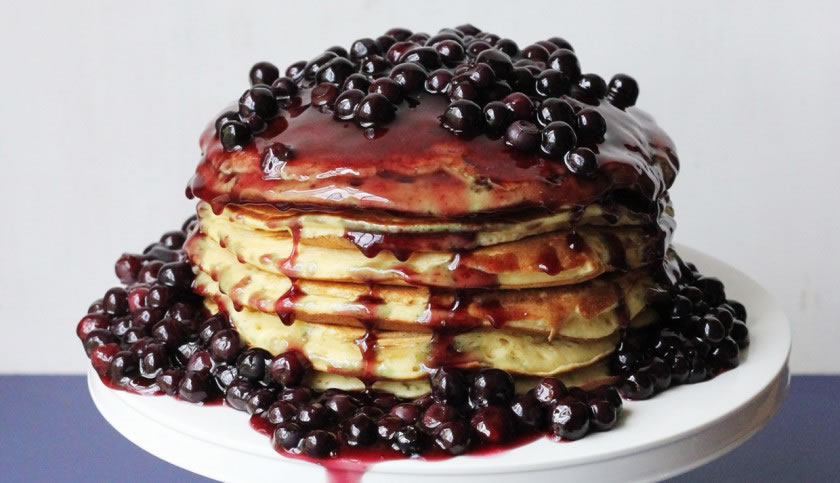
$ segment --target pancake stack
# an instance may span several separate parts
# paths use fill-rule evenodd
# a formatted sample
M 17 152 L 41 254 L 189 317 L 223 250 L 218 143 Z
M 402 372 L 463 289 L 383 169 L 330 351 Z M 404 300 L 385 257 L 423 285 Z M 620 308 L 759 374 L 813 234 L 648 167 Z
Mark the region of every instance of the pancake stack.
M 587 99 L 586 94 L 557 96 L 582 119 L 594 112 L 607 124 L 602 137 L 586 142 L 583 130 L 578 141 L 597 155 L 596 173 L 576 173 L 574 166 L 541 150 L 530 152 L 489 132 L 465 136 L 446 122 L 452 99 L 422 91 L 409 94 L 386 125 L 336 119 L 336 112 L 321 103 L 326 83 L 300 73 L 294 95 L 279 101 L 282 108 L 245 142 L 232 148 L 225 132 L 231 113 L 225 113 L 202 136 L 203 157 L 186 193 L 199 199 L 197 227 L 184 247 L 197 273 L 194 287 L 211 312 L 226 312 L 246 343 L 276 354 L 295 349 L 307 358 L 314 367 L 306 382 L 315 388 L 361 389 L 371 386 L 403 396 L 416 396 L 429 391 L 428 375 L 440 367 L 505 369 L 525 385 L 533 378 L 554 375 L 574 386 L 604 383 L 609 378 L 606 362 L 627 330 L 654 323 L 653 296 L 668 279 L 674 256 L 669 245 L 674 224 L 667 192 L 679 166 L 672 143 L 646 113 L 624 103 Z M 534 100 L 533 111 L 550 103 Z

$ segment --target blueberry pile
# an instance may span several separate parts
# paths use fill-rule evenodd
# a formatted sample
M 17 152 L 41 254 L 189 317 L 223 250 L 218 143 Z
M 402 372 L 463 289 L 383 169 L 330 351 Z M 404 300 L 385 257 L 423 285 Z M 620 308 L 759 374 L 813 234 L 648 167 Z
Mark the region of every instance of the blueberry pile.
M 661 322 L 640 337 L 624 336 L 611 360 L 611 371 L 623 377 L 619 388 L 623 396 L 630 399 L 645 399 L 673 385 L 706 381 L 723 371 L 738 367 L 741 350 L 749 345 L 749 332 L 746 325 L 747 314 L 744 305 L 734 300 L 727 299 L 723 284 L 718 278 L 702 276 L 692 263 L 681 265 L 682 280 L 664 294 L 656 305 Z
M 605 99 L 620 110 L 635 105 L 639 90 L 635 79 L 623 74 L 615 75 L 608 84 L 597 74 L 583 73 L 572 45 L 559 37 L 537 42 L 522 49 L 513 41 L 466 24 L 452 29 L 443 29 L 434 36 L 395 27 L 375 39 L 365 37 L 352 43 L 349 50 L 335 45 L 309 61 L 299 61 L 288 67 L 282 77 L 276 65 L 266 62 L 255 63 L 250 72 L 251 87 L 240 96 L 238 111 L 226 111 L 216 121 L 217 134 L 224 149 L 231 151 L 242 149 L 285 109 L 301 109 L 304 92 L 308 90 L 311 100 L 310 106 L 343 122 L 353 121 L 364 128 L 382 126 L 394 120 L 399 110 L 416 106 L 425 94 L 444 96 L 451 102 L 439 116 L 441 126 L 456 136 L 468 138 L 483 134 L 502 139 L 507 146 L 521 152 L 534 153 L 564 163 L 573 174 L 591 176 L 597 168 L 595 161 L 596 145 L 603 141 L 607 125 L 597 106 Z
M 251 424 L 269 434 L 277 451 L 323 459 L 358 449 L 392 457 L 441 454 L 457 455 L 490 445 L 508 444 L 547 434 L 562 440 L 576 440 L 591 432 L 608 430 L 617 425 L 623 398 L 645 399 L 675 384 L 701 382 L 738 365 L 740 349 L 749 345 L 745 308 L 740 303 L 726 299 L 723 284 L 715 278 L 702 276 L 692 264 L 682 264 L 682 279 L 668 290 L 663 290 L 656 306 L 663 322 L 645 332 L 625 335 L 610 362 L 619 383 L 585 391 L 577 387 L 568 388 L 556 378 L 547 377 L 525 394 L 515 394 L 513 377 L 503 370 L 488 368 L 472 372 L 444 366 L 430 374 L 431 394 L 412 400 L 373 390 L 354 392 L 331 389 L 320 393 L 302 384 L 312 365 L 300 352 L 291 351 L 274 356 L 263 349 L 245 346 L 225 314 L 208 315 L 199 296 L 192 292 L 193 272 L 182 248 L 188 233 L 195 229 L 195 217 L 189 218 L 180 231 L 169 231 L 139 254 L 123 254 L 115 264 L 115 272 L 123 285 L 112 288 L 92 304 L 76 330 L 96 372 L 111 386 L 139 393 L 164 393 L 192 403 L 220 402 L 251 415 Z

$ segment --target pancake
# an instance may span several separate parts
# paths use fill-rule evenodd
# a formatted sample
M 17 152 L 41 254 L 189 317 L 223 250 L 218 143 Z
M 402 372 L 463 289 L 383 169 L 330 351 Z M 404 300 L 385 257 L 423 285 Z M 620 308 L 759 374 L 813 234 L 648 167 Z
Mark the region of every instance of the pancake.
M 205 274 L 199 274 L 197 285 L 199 293 L 205 296 L 205 304 L 210 312 L 226 312 L 247 345 L 263 348 L 275 355 L 293 349 L 299 351 L 309 359 L 315 370 L 359 377 L 368 380 L 412 380 L 426 377 L 425 368 L 444 362 L 449 366 L 464 368 L 493 367 L 505 370 L 513 374 L 541 376 L 563 373 L 584 367 L 603 359 L 613 352 L 619 337 L 618 331 L 599 339 L 581 340 L 558 337 L 550 340 L 542 336 L 509 332 L 503 329 L 477 329 L 450 335 L 391 331 L 373 332 L 360 328 L 316 323 L 297 318 L 292 325 L 285 325 L 275 316 L 243 308 L 237 311 L 229 297 L 220 292 L 217 285 Z
M 467 288 L 487 287 L 522 288 L 575 284 L 586 281 L 608 272 L 638 268 L 646 265 L 658 258 L 657 250 L 661 245 L 661 234 L 644 227 L 625 227 L 603 228 L 582 226 L 570 231 L 548 232 L 513 241 L 467 251 L 414 251 L 404 258 L 391 251 L 381 251 L 371 258 L 342 236 L 326 235 L 314 238 L 304 231 L 270 231 L 250 228 L 238 219 L 214 215 L 206 204 L 199 208 L 201 232 L 222 245 L 240 260 L 268 272 L 304 279 Z M 196 253 L 207 249 L 187 244 L 188 253 Z
M 606 361 L 600 361 L 593 364 L 561 374 L 555 376 L 568 387 L 581 387 L 585 389 L 591 389 L 614 381 L 616 377 L 610 376 Z M 348 391 L 363 391 L 368 388 L 361 379 L 355 377 L 319 371 L 311 371 L 304 380 L 304 384 L 316 390 L 338 389 Z M 370 385 L 372 389 L 390 393 L 402 398 L 418 398 L 430 393 L 430 385 L 427 378 L 407 381 L 379 380 Z M 540 382 L 541 378 L 524 376 L 519 376 L 514 378 L 517 393 L 522 394 L 527 392 Z
M 218 216 L 249 230 L 288 232 L 298 228 L 302 239 L 327 237 L 351 239 L 356 234 L 368 234 L 379 237 L 376 242 L 387 249 L 391 246 L 409 244 L 413 251 L 431 251 L 464 250 L 514 241 L 531 236 L 559 230 L 570 230 L 578 226 L 629 226 L 647 225 L 656 221 L 650 214 L 635 212 L 620 204 L 596 203 L 550 213 L 511 217 L 491 216 L 453 220 L 415 217 L 409 218 L 376 212 L 323 212 L 282 209 L 266 204 L 227 204 L 217 216 L 209 203 L 199 202 L 196 209 L 203 220 Z M 661 200 L 657 212 L 673 218 L 673 209 L 666 197 Z
M 247 144 L 238 150 L 226 152 L 217 138 L 214 124 L 208 126 L 201 138 L 202 158 L 186 193 L 219 206 L 228 203 L 269 203 L 278 206 L 382 211 L 439 218 L 454 218 L 501 211 L 556 210 L 598 202 L 614 192 L 630 192 L 634 197 L 653 202 L 659 200 L 674 181 L 679 164 L 672 141 L 647 113 L 635 107 L 618 108 L 607 102 L 588 105 L 571 98 L 565 99 L 575 107 L 597 110 L 609 126 L 603 141 L 597 145 L 599 176 L 588 178 L 572 175 L 563 164 L 539 155 L 513 152 L 498 138 L 478 135 L 467 142 L 442 129 L 439 118 L 450 102 L 446 97 L 419 92 L 409 108 L 400 109 L 399 116 L 384 129 L 365 129 L 352 122 L 339 122 L 327 111 L 310 108 L 312 86 L 302 86 L 297 98 Z M 289 148 L 282 160 L 265 149 L 279 143 Z
M 440 327 L 465 329 L 477 327 L 493 327 L 539 334 L 549 337 L 557 336 L 583 339 L 604 337 L 628 320 L 637 316 L 648 303 L 649 289 L 656 285 L 644 269 L 605 278 L 599 278 L 588 283 L 539 289 L 481 291 L 469 293 L 410 286 L 371 285 L 304 280 L 297 281 L 292 292 L 293 281 L 287 277 L 260 270 L 252 265 L 238 262 L 231 254 L 203 235 L 194 233 L 186 247 L 192 262 L 201 272 L 197 284 L 202 285 L 209 277 L 236 307 L 243 307 L 277 317 L 278 313 L 323 323 L 362 327 L 368 325 L 390 330 L 427 331 Z M 452 307 L 458 307 L 457 312 L 452 312 Z

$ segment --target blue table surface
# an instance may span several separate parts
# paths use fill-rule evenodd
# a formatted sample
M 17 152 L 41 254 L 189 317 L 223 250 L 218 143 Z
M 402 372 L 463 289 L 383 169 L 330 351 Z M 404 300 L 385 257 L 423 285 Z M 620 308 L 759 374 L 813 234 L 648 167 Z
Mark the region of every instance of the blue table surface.
M 99 414 L 91 402 L 84 376 L 0 376 L 0 480 L 7 482 L 58 481 L 208 481 L 154 457 L 120 436 Z M 746 443 L 720 459 L 671 480 L 675 482 L 742 481 L 840 481 L 840 376 L 795 376 L 792 381 L 790 394 L 780 411 L 764 429 Z

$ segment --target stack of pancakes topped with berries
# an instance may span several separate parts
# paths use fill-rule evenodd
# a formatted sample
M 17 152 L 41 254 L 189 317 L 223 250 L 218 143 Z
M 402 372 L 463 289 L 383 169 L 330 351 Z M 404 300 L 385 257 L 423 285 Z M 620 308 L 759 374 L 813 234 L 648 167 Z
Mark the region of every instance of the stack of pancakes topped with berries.
M 315 388 L 361 389 L 367 385 L 406 396 L 428 392 L 427 375 L 437 367 L 499 368 L 524 381 L 553 374 L 573 385 L 599 384 L 609 376 L 604 361 L 614 351 L 623 331 L 652 323 L 657 317 L 651 306 L 658 287 L 673 281 L 674 254 L 669 245 L 674 224 L 668 192 L 679 167 L 672 141 L 635 103 L 639 90 L 632 78 L 617 74 L 608 85 L 597 74 L 583 74 L 570 45 L 515 51 L 499 41 L 494 47 L 456 52 L 440 47 L 434 36 L 421 43 L 405 39 L 387 46 L 357 41 L 348 52 L 336 47 L 307 62 L 294 63 L 283 76 L 271 63 L 256 64 L 251 72 L 251 84 L 234 110 L 224 112 L 201 136 L 202 158 L 186 192 L 198 200 L 198 223 L 184 247 L 197 273 L 194 288 L 211 311 L 226 313 L 246 343 L 276 354 L 295 349 L 313 365 L 307 382 Z

